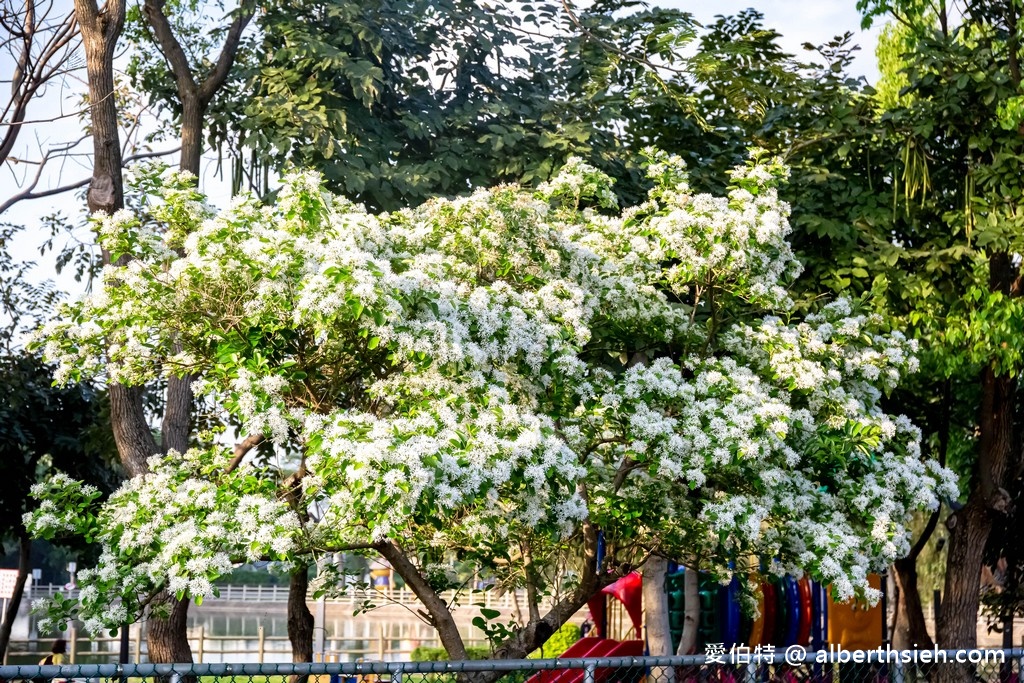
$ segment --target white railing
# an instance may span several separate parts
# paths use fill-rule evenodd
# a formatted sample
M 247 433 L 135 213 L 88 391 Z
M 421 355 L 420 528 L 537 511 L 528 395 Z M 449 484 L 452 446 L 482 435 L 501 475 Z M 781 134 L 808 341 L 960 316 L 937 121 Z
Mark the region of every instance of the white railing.
M 287 602 L 289 588 L 285 585 L 217 585 L 220 596 L 206 599 L 212 601 L 255 602 L 259 603 Z M 457 593 L 451 590 L 440 596 L 449 603 L 457 598 L 460 604 L 482 605 L 487 608 L 515 610 L 517 603 L 523 611 L 527 610 L 525 591 L 507 592 L 499 595 L 493 590 L 470 591 L 466 590 Z M 373 598 L 377 604 L 384 605 L 390 603 L 407 606 L 418 605 L 420 601 L 411 590 L 404 588 L 383 588 L 374 593 L 360 590 L 334 598 L 328 598 L 326 602 L 353 608 L 364 603 L 367 598 Z M 31 600 L 53 596 L 58 593 L 76 595 L 77 591 L 58 584 L 38 584 L 27 590 Z M 540 608 L 549 608 L 553 602 L 548 598 L 542 598 Z
M 266 636 L 262 626 L 258 627 L 257 637 L 209 635 L 202 625 L 188 630 L 188 638 L 195 662 L 291 662 L 291 645 L 287 636 Z M 414 648 L 409 645 L 413 641 L 420 647 L 442 647 L 438 638 L 399 639 L 387 634 L 382 627 L 374 638 L 326 638 L 324 660 L 330 662 L 370 659 L 378 661 L 408 660 Z M 120 639 L 116 637 L 85 637 L 72 627 L 69 632 L 67 657 L 69 663 L 113 663 L 118 661 Z M 21 659 L 33 664 L 48 654 L 52 639 L 26 639 L 12 638 L 3 665 Z M 129 649 L 129 660 L 136 663 L 148 661 L 146 645 L 142 628 L 133 628 Z M 481 638 L 463 638 L 467 646 L 486 646 L 486 640 Z M 352 646 L 353 641 L 367 643 L 362 647 Z

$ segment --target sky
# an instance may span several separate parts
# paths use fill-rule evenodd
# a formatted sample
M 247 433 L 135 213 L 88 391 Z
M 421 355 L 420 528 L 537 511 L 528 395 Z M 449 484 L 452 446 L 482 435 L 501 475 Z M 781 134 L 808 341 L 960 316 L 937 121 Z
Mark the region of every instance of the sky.
M 819 44 L 848 31 L 854 32 L 854 43 L 861 47 L 852 70 L 854 76 L 863 76 L 871 83 L 878 82 L 877 64 L 874 53 L 881 27 L 880 21 L 867 31 L 860 30 L 861 17 L 856 8 L 856 0 L 654 0 L 650 4 L 660 7 L 673 8 L 691 13 L 700 23 L 710 23 L 718 15 L 731 15 L 753 6 L 764 15 L 764 24 L 781 34 L 780 45 L 788 52 L 798 55 L 803 52 L 802 44 L 808 42 Z
M 711 23 L 717 15 L 733 14 L 753 6 L 763 13 L 765 26 L 781 34 L 780 43 L 786 51 L 799 55 L 805 42 L 820 43 L 850 30 L 855 33 L 855 42 L 862 47 L 852 69 L 854 75 L 863 76 L 870 82 L 876 82 L 878 76 L 874 51 L 880 26 L 860 32 L 860 17 L 855 8 L 855 0 L 653 0 L 650 5 L 675 8 L 691 13 L 700 23 Z M 19 204 L 1 216 L 0 221 L 26 225 L 26 239 L 12 250 L 18 257 L 38 260 L 38 245 L 41 238 L 32 239 L 33 232 L 38 235 L 39 218 L 61 208 L 65 208 L 65 215 L 73 213 L 80 202 L 72 192 L 61 196 Z M 21 135 L 34 147 L 37 136 L 41 142 L 66 139 L 69 134 L 77 137 L 77 119 L 66 119 L 58 123 L 36 128 L 31 135 Z M 5 198 L 17 192 L 18 188 L 7 168 L 0 171 L 0 198 Z M 72 162 L 62 183 L 88 176 L 88 159 L 80 159 L 81 165 Z M 77 295 L 82 289 L 68 274 L 57 278 L 58 286 Z M 54 277 L 52 264 L 44 262 L 34 271 L 38 280 Z M 67 101 L 50 103 L 53 93 L 43 107 L 53 109 L 59 107 L 73 110 L 81 106 Z M 10 60 L 0 56 L 0 81 L 10 79 Z M 210 170 L 204 170 L 202 183 L 207 190 L 217 183 Z M 31 151 L 19 140 L 20 151 L 31 157 Z

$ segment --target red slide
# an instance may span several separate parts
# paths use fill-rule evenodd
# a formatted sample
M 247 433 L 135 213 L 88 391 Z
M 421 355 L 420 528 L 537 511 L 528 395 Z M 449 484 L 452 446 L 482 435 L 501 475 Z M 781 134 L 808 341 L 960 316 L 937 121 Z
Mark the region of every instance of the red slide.
M 609 656 L 609 652 L 619 645 L 618 641 L 597 637 L 585 637 L 578 640 L 557 658 L 575 658 Z M 527 679 L 526 683 L 567 683 L 578 671 L 564 669 L 540 671 Z
M 605 640 L 601 646 L 596 647 L 587 653 L 586 657 L 618 657 L 643 656 L 645 647 L 644 640 L 628 640 L 620 642 L 612 640 Z M 585 671 L 581 669 L 566 670 L 563 675 L 557 679 L 559 683 L 582 683 L 585 677 Z M 596 668 L 595 673 L 595 683 L 605 683 L 618 670 L 611 668 Z
M 612 657 L 642 657 L 645 652 L 645 644 L 643 640 L 627 640 L 621 642 L 612 650 L 603 656 Z M 615 673 L 620 670 L 608 668 L 595 669 L 595 683 L 604 683 Z M 580 672 L 582 681 L 582 676 L 583 672 Z
M 637 638 L 641 637 L 642 591 L 642 578 L 638 572 L 631 572 L 605 588 L 590 601 L 591 613 L 596 616 L 605 614 L 605 596 L 609 595 L 622 602 L 632 622 Z M 645 649 L 645 642 L 639 639 L 619 641 L 598 637 L 585 637 L 576 642 L 557 658 L 561 659 L 566 658 L 619 657 L 643 656 Z M 527 679 L 526 683 L 582 683 L 585 671 L 578 669 L 540 671 Z M 600 668 L 595 670 L 595 683 L 605 683 L 614 672 L 612 668 Z

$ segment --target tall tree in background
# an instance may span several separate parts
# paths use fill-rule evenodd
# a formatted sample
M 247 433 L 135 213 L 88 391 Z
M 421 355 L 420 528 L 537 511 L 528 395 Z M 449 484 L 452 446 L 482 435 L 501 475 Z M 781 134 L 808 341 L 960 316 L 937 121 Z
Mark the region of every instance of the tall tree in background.
M 966 3 L 962 12 L 955 15 L 943 4 L 930 10 L 911 2 L 884 6 L 862 1 L 867 18 L 887 10 L 915 31 L 906 57 L 909 103 L 891 113 L 892 122 L 902 134 L 907 198 L 935 204 L 935 218 L 907 242 L 933 252 L 930 261 L 945 264 L 944 281 L 957 286 L 933 299 L 930 319 L 939 322 L 932 330 L 940 352 L 940 369 L 950 376 L 975 375 L 977 390 L 977 449 L 969 480 L 970 492 L 963 507 L 947 518 L 950 538 L 944 592 L 936 639 L 940 647 L 975 647 L 979 602 L 979 580 L 990 533 L 1012 508 L 1012 491 L 1023 467 L 1017 377 L 1022 361 L 1017 335 L 1024 317 L 1019 259 L 1024 243 L 1024 221 L 1018 213 L 1022 196 L 1019 183 L 1024 157 L 1021 98 L 1019 2 L 985 0 Z

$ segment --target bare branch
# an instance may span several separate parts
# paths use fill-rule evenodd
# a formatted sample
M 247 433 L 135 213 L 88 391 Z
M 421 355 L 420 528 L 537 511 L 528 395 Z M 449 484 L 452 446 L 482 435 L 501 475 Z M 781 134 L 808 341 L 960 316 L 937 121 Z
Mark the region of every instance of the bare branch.
M 0 112 L 0 124 L 6 128 L 0 139 L 0 163 L 6 161 L 14 147 L 24 124 L 35 122 L 26 120 L 29 104 L 43 86 L 58 73 L 62 71 L 74 52 L 72 42 L 77 35 L 77 24 L 73 13 L 68 14 L 61 23 L 55 25 L 44 22 L 52 6 L 48 6 L 41 18 L 37 17 L 35 0 L 27 0 L 20 26 L 4 24 L 12 37 L 5 45 L 9 45 L 15 62 L 11 80 L 10 96 Z
M 4 201 L 0 206 L 0 215 L 17 203 L 22 201 L 42 198 L 60 194 L 87 186 L 93 178 L 87 178 L 57 187 L 37 192 L 33 191 L 41 177 L 45 162 L 41 162 L 35 177 L 26 189 Z M 141 153 L 124 158 L 124 164 L 136 161 L 173 154 L 179 151 L 180 146 L 172 149 L 154 152 Z
M 262 443 L 265 439 L 264 434 L 253 434 L 248 436 L 242 441 L 235 445 L 233 452 L 233 457 L 224 470 L 224 474 L 228 474 L 235 470 L 241 463 L 245 456 L 255 447 Z
M 75 118 L 89 111 L 90 107 L 85 108 L 66 113 L 64 113 L 48 118 L 43 118 L 24 120 L 13 122 L 1 122 L 0 126 L 8 126 L 12 127 L 19 126 L 26 126 L 36 124 L 50 123 L 69 118 Z

